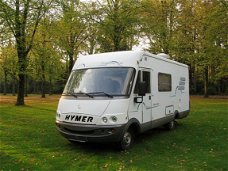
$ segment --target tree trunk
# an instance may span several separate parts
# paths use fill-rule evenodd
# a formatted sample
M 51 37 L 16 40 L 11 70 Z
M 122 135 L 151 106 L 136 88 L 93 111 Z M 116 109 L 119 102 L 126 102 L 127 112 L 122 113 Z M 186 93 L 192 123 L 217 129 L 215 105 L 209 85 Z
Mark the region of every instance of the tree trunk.
M 24 101 L 25 85 L 25 78 L 26 62 L 26 58 L 27 56 L 25 52 L 26 50 L 22 47 L 24 46 L 25 48 L 25 44 L 21 43 L 23 44 L 18 43 L 17 47 L 18 55 L 18 61 L 19 71 L 18 75 L 19 79 L 18 84 L 18 93 L 16 105 L 24 105 Z
M 15 5 L 16 5 L 15 18 L 15 35 L 17 48 L 18 62 L 18 75 L 19 79 L 18 86 L 18 93 L 16 105 L 24 105 L 24 89 L 25 79 L 26 61 L 27 56 L 26 49 L 26 41 L 25 30 L 26 20 L 24 20 L 22 23 L 20 20 L 20 1 L 18 0 L 16 0 Z M 24 16 L 27 17 L 28 8 L 26 7 L 25 6 Z M 28 3 L 27 5 L 29 5 Z M 23 18 L 25 19 L 27 18 Z
M 41 88 L 41 93 L 42 93 L 41 97 L 43 98 L 47 97 L 45 95 L 45 64 L 43 59 L 41 62 L 42 75 Z
M 18 93 L 16 105 L 24 105 L 24 83 L 25 77 L 24 79 L 25 75 L 22 73 L 20 73 L 19 76 L 18 89 Z
M 8 72 L 4 71 L 4 86 L 3 95 L 6 95 L 7 93 L 7 73 Z
M 70 74 L 74 64 L 73 53 L 68 53 L 69 59 L 69 64 L 68 73 Z
M 16 88 L 15 80 L 16 82 L 15 78 L 12 82 L 12 95 L 15 96 L 16 95 L 15 92 L 15 86 Z
M 41 95 L 42 93 L 41 97 L 43 98 L 47 97 L 45 95 L 45 81 L 42 80 L 41 85 L 42 90 Z
M 120 3 L 119 0 L 115 0 L 114 3 L 114 16 L 113 16 L 114 18 L 113 19 L 115 23 L 114 28 L 113 42 L 114 46 L 113 50 L 115 51 L 119 51 L 120 50 L 121 36 L 121 25 L 118 20 L 119 20 L 118 15 L 119 11 L 119 7 Z
M 189 65 L 189 82 L 190 86 L 189 84 L 190 93 L 193 93 L 194 95 L 193 84 L 193 80 L 194 74 L 193 73 L 193 69 L 192 65 Z
M 207 65 L 204 69 L 204 98 L 208 98 L 209 97 L 208 92 L 208 68 Z
M 25 77 L 25 95 L 23 96 L 28 97 L 28 78 L 26 74 Z
M 52 80 L 50 76 L 49 83 L 49 95 L 52 95 Z
M 195 64 L 194 68 L 194 72 L 193 70 L 194 74 L 193 85 L 195 94 L 197 94 L 197 76 L 198 78 L 197 69 L 196 71 L 197 66 Z
M 193 94 L 197 94 L 197 78 L 196 67 L 194 65 L 190 65 L 189 73 L 190 85 L 191 93 Z
M 32 47 L 34 39 L 35 34 L 39 23 L 41 19 L 41 16 L 43 13 L 44 0 L 41 1 L 36 5 L 30 0 L 14 0 L 13 3 L 5 3 L 1 1 L 1 16 L 5 16 L 6 22 L 14 36 L 16 41 L 17 52 L 18 60 L 18 93 L 16 105 L 24 105 L 25 81 L 25 73 L 27 65 L 27 56 Z M 33 9 L 38 9 L 34 12 L 30 13 L 31 5 L 32 5 L 34 4 Z M 30 23 L 34 23 L 34 25 L 28 24 L 28 20 L 31 20 L 31 18 L 36 19 Z M 32 29 L 33 30 L 29 29 L 31 31 L 31 36 L 27 36 L 30 35 L 30 34 L 27 34 L 28 28 L 34 28 Z M 30 19 L 30 17 L 28 17 L 29 13 L 31 17 Z
M 37 91 L 37 84 L 36 80 L 33 80 L 33 93 L 36 93 Z
M 217 81 L 217 86 L 216 84 L 217 88 L 217 94 L 220 95 L 221 93 L 221 91 L 220 86 L 221 88 L 220 83 L 221 82 Z

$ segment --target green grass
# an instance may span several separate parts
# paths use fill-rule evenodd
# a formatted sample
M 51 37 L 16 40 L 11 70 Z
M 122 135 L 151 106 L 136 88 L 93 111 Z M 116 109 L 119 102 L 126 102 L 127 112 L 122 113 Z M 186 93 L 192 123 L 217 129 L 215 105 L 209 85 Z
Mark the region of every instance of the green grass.
M 117 151 L 113 145 L 108 144 L 104 145 L 96 144 L 82 145 L 84 144 L 73 145 L 63 138 L 55 129 L 55 113 L 57 105 L 57 97 L 49 97 L 44 100 L 37 96 L 28 97 L 26 102 L 27 106 L 21 107 L 14 105 L 15 97 L 9 97 L 5 98 L 1 95 L 0 108 L 0 170 L 165 170 L 190 170 L 228 170 L 228 103 L 226 99 L 214 99 L 192 98 L 191 103 L 191 114 L 186 118 L 178 121 L 178 125 L 176 129 L 172 131 L 168 131 L 162 128 L 152 130 L 141 135 L 137 139 L 133 148 L 128 151 Z

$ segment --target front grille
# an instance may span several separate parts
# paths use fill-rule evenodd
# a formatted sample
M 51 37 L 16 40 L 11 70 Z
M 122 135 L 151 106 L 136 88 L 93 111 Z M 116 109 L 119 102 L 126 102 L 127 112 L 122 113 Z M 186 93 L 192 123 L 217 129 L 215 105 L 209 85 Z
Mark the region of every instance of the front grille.
M 73 134 L 84 135 L 106 135 L 111 134 L 111 131 L 113 130 L 109 129 L 97 129 L 86 131 L 82 131 L 74 130 L 64 127 L 61 128 L 68 132 Z
M 78 131 L 66 128 L 62 128 L 68 132 L 76 134 L 80 134 L 87 135 L 94 134 L 94 130 L 86 131 Z

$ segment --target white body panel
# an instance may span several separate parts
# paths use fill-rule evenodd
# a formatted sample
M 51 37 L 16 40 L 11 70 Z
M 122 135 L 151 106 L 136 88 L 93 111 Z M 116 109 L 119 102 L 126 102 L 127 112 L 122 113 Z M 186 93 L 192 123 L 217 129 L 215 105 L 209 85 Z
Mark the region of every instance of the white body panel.
M 132 119 L 136 119 L 142 128 L 144 124 L 147 124 L 148 128 L 152 128 L 154 123 L 159 120 L 172 116 L 174 118 L 176 114 L 180 114 L 189 110 L 189 91 L 188 66 L 168 59 L 160 56 L 151 54 L 147 52 L 137 51 L 138 52 L 130 51 L 123 52 L 115 52 L 91 55 L 78 58 L 73 68 L 73 71 L 87 68 L 116 67 L 130 67 L 135 69 L 135 75 L 133 85 L 130 93 L 128 97 L 121 98 L 117 97 L 111 98 L 106 97 L 102 99 L 98 98 L 86 98 L 81 100 L 76 98 L 67 99 L 63 97 L 60 99 L 58 107 L 56 120 L 62 122 L 98 125 L 105 125 L 109 126 L 127 124 Z M 143 98 L 143 103 L 135 103 L 134 100 L 138 95 L 134 93 L 134 89 L 136 82 L 138 71 L 146 71 L 150 73 L 150 93 L 147 93 Z M 171 75 L 171 91 L 161 92 L 158 89 L 158 73 L 165 73 Z M 74 115 L 86 116 L 86 117 L 75 122 Z M 114 122 L 110 118 L 114 115 L 118 121 Z M 108 121 L 105 124 L 101 118 L 106 117 Z M 88 124 L 88 117 L 94 117 Z M 71 115 L 67 118 L 65 115 Z M 70 116 L 74 119 L 69 119 Z

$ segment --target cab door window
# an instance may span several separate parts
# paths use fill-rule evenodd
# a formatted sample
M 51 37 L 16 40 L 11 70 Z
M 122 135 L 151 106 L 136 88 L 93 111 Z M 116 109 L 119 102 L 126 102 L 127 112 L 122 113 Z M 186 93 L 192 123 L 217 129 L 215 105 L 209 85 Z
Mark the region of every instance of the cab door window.
M 138 73 L 137 80 L 135 86 L 134 93 L 137 94 L 138 94 L 138 88 L 139 88 L 138 86 L 140 81 L 145 81 L 146 83 L 146 87 L 147 87 L 146 91 L 147 89 L 146 93 L 151 93 L 150 77 L 150 72 L 148 71 L 139 71 Z

